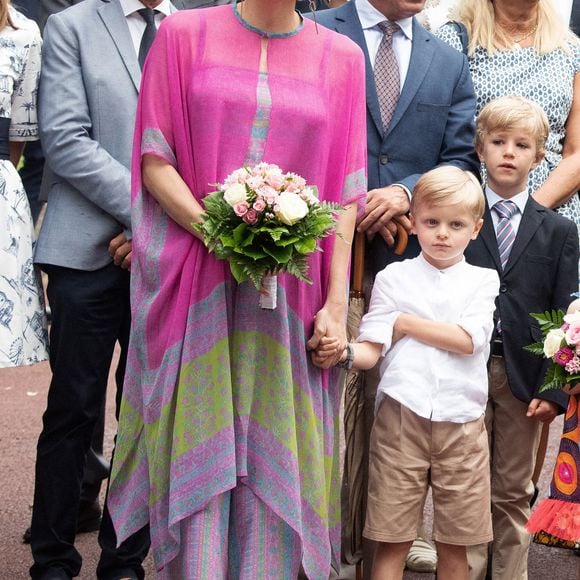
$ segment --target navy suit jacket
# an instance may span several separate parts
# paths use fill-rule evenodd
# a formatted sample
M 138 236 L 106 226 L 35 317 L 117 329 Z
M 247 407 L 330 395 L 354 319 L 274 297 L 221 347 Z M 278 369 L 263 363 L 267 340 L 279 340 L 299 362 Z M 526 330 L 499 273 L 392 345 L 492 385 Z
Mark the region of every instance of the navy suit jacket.
M 407 76 L 395 111 L 388 130 L 383 132 L 373 72 L 355 2 L 351 1 L 337 8 L 323 11 L 316 15 L 317 22 L 349 37 L 363 49 L 366 61 L 367 134 L 368 146 L 368 183 L 369 190 L 398 183 L 404 185 L 411 191 L 421 174 L 441 164 L 451 164 L 479 175 L 479 164 L 474 149 L 474 122 L 476 102 L 466 57 L 427 31 L 414 18 L 412 49 Z M 369 251 L 371 268 L 376 272 L 394 259 L 381 237 L 376 236 Z M 413 236 L 404 257 L 416 256 L 420 250 Z
M 572 300 L 571 293 L 578 291 L 578 231 L 573 222 L 542 206 L 530 197 L 526 205 L 513 247 L 506 268 L 502 271 L 493 223 L 488 207 L 484 216 L 484 224 L 478 238 L 470 243 L 465 253 L 468 262 L 477 266 L 496 269 L 500 277 L 500 291 L 496 303 L 496 315 L 501 317 L 502 336 L 507 376 L 510 388 L 515 397 L 527 404 L 538 395 L 537 391 L 545 376 L 547 361 L 541 357 L 524 351 L 522 347 L 542 340 L 542 333 L 537 322 L 530 317 L 528 313 L 557 309 L 565 310 Z M 564 411 L 569 397 L 559 390 L 542 393 L 540 397 L 557 403 Z

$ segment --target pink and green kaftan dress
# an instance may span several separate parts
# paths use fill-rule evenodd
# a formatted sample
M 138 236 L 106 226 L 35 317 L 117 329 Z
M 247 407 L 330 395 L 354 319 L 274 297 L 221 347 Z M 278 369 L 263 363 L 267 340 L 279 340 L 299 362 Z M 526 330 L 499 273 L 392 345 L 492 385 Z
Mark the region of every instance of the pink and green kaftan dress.
M 260 309 L 259 295 L 251 283 L 235 284 L 226 262 L 216 260 L 198 239 L 171 220 L 141 184 L 140 161 L 143 154 L 157 155 L 175 167 L 199 201 L 236 168 L 262 161 L 276 164 L 318 186 L 322 199 L 362 205 L 366 191 L 365 170 L 366 156 L 364 68 L 363 54 L 350 40 L 305 20 L 292 34 L 267 35 L 243 22 L 233 4 L 206 9 L 181 12 L 164 19 L 145 66 L 137 118 L 133 171 L 132 331 L 116 449 L 108 502 L 120 542 L 149 522 L 154 556 L 160 578 L 295 578 L 301 565 L 309 578 L 328 578 L 331 563 L 338 563 L 340 529 L 338 445 L 337 437 L 340 388 L 336 371 L 322 371 L 311 364 L 305 345 L 313 330 L 313 318 L 325 302 L 334 237 L 326 238 L 310 261 L 311 286 L 285 274 L 278 275 L 277 309 Z

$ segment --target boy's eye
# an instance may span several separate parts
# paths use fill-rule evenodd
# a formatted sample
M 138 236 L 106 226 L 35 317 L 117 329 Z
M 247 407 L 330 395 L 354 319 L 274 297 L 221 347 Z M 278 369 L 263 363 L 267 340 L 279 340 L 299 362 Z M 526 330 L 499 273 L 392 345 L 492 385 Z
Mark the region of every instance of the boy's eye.
M 503 140 L 499 139 L 493 139 L 492 142 L 492 144 L 497 145 L 501 145 L 503 142 Z
M 456 221 L 451 223 L 451 227 L 454 229 L 461 229 L 463 226 L 464 225 L 463 222 Z
M 519 143 L 516 145 L 520 148 L 524 149 L 528 149 L 530 146 L 529 144 L 525 143 Z
M 438 224 L 437 220 L 431 218 L 427 218 L 425 221 L 426 225 L 430 226 L 434 226 Z

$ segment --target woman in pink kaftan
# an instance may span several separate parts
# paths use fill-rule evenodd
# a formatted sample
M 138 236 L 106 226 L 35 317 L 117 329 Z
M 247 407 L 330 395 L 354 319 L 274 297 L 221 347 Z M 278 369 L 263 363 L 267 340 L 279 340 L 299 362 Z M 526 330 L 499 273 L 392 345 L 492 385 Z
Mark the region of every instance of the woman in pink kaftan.
M 339 380 L 335 371 L 317 369 L 311 362 L 305 343 L 315 344 L 323 334 L 345 336 L 348 264 L 355 219 L 366 194 L 365 166 L 366 160 L 364 58 L 352 41 L 300 17 L 292 0 L 247 0 L 241 3 L 178 13 L 164 19 L 145 65 L 138 109 L 133 164 L 132 332 L 108 504 L 120 542 L 149 522 L 153 552 L 160 579 L 219 579 L 296 578 L 301 567 L 309 578 L 328 578 L 331 564 L 338 568 L 340 529 L 338 441 Z M 202 219 L 202 199 L 233 170 L 263 161 L 296 173 L 318 187 L 320 198 L 347 206 L 337 222 L 340 235 L 326 238 L 310 261 L 311 286 L 283 273 L 278 276 L 277 309 L 264 311 L 259 305 L 259 294 L 250 282 L 235 284 L 227 263 L 210 254 L 191 226 Z

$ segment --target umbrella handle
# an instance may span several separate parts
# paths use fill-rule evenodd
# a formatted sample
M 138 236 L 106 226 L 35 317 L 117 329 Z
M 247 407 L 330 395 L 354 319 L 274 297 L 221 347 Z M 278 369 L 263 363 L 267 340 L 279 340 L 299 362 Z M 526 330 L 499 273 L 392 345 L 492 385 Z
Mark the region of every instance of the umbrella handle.
M 406 229 L 395 219 L 397 229 L 396 236 L 396 241 L 395 246 L 393 251 L 396 255 L 401 256 L 407 248 L 408 240 L 408 234 Z

